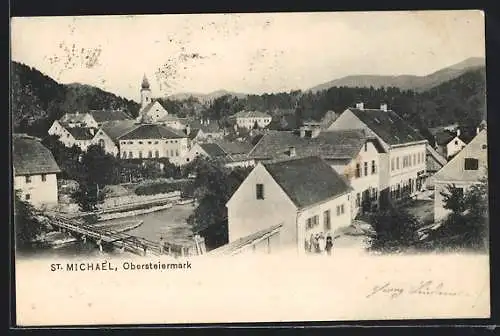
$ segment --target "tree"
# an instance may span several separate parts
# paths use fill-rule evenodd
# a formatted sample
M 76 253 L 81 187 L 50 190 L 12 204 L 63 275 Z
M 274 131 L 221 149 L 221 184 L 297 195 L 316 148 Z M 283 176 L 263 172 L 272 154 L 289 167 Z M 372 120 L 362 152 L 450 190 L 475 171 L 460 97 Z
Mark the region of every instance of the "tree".
M 216 241 L 222 241 L 227 242 L 228 238 L 227 228 L 224 223 L 227 221 L 227 209 L 225 205 L 236 189 L 246 176 L 251 169 L 249 168 L 237 168 L 233 170 L 226 168 L 216 160 L 201 158 L 197 158 L 190 163 L 188 170 L 197 174 L 192 187 L 194 196 L 199 203 L 193 214 L 188 219 L 188 223 L 194 226 L 194 231 L 198 232 L 206 229 L 210 227 L 209 234 L 217 237 Z
M 371 215 L 370 221 L 376 234 L 369 239 L 370 247 L 368 249 L 385 253 L 397 253 L 402 252 L 413 246 L 418 239 L 416 231 L 420 226 L 418 219 L 402 208 L 390 207 L 385 210 Z
M 15 243 L 16 249 L 25 249 L 30 247 L 31 241 L 37 237 L 42 231 L 42 226 L 38 219 L 36 218 L 33 206 L 29 203 L 22 200 L 18 192 L 16 192 L 14 202 L 14 217 L 15 239 Z
M 465 210 L 465 201 L 462 188 L 457 188 L 454 184 L 450 184 L 446 187 L 445 191 L 441 191 L 440 193 L 443 198 L 444 208 L 452 211 L 452 213 L 458 214 L 462 214 Z
M 101 190 L 99 193 L 98 187 L 96 183 L 90 184 L 82 180 L 79 184 L 79 188 L 71 195 L 73 199 L 78 205 L 81 211 L 86 212 L 93 212 L 97 210 L 97 205 L 103 203 L 105 195 Z

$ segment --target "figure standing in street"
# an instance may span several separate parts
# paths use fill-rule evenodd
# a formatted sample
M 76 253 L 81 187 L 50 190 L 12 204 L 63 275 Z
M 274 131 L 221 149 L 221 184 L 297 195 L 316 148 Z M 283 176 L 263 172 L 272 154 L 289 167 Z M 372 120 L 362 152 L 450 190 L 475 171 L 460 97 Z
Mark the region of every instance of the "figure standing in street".
M 326 240 L 326 245 L 325 247 L 328 255 L 330 255 L 332 254 L 333 244 L 333 240 L 331 235 L 329 234 L 328 233 Z
M 164 248 L 163 238 L 161 235 L 159 244 L 159 248 L 160 252 L 159 250 L 160 255 L 163 254 L 164 250 L 163 252 Z

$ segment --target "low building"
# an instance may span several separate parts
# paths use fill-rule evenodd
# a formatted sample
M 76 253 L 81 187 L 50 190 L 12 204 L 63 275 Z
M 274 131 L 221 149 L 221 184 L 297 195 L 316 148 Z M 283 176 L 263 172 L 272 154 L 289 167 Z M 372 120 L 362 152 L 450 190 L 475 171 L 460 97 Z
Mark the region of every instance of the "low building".
M 306 253 L 305 244 L 311 235 L 318 233 L 331 234 L 340 227 L 349 226 L 351 222 L 350 198 L 352 190 L 347 181 L 340 175 L 327 163 L 319 157 L 307 157 L 277 162 L 265 163 L 258 163 L 242 183 L 226 204 L 228 211 L 228 228 L 229 244 L 259 232 L 266 232 L 257 238 L 264 243 L 251 249 L 264 249 L 265 251 L 294 250 L 301 254 Z M 269 234 L 270 239 L 261 238 Z
M 188 126 L 188 122 L 187 118 L 182 118 L 172 115 L 169 114 L 156 120 L 156 122 L 164 126 L 180 131 L 185 131 Z
M 251 148 L 245 144 L 240 144 L 236 142 L 232 143 L 221 141 L 216 142 L 206 143 L 197 143 L 192 146 L 185 157 L 185 162 L 188 163 L 192 161 L 197 157 L 204 157 L 214 159 L 222 162 L 225 166 L 230 168 L 239 167 L 247 167 L 252 166 L 256 163 L 254 160 L 248 157 L 248 153 Z
M 425 182 L 426 189 L 430 190 L 434 189 L 434 174 L 438 172 L 441 169 L 447 164 L 447 160 L 442 156 L 428 144 L 426 147 L 426 166 L 428 177 Z
M 252 129 L 256 125 L 260 128 L 264 128 L 271 123 L 272 117 L 268 114 L 263 112 L 257 111 L 241 111 L 230 117 L 230 119 L 234 120 L 237 127 L 248 129 Z
M 190 121 L 189 125 L 190 133 L 193 133 L 192 140 L 194 142 L 209 142 L 215 140 L 222 139 L 224 136 L 224 130 L 220 127 L 218 122 L 216 120 L 204 119 Z
M 12 150 L 14 183 L 14 190 L 19 192 L 21 199 L 27 201 L 36 207 L 57 205 L 58 201 L 58 197 L 57 174 L 60 173 L 60 169 L 55 160 L 52 154 L 38 139 L 28 136 L 20 134 L 13 134 L 13 146 Z
M 310 125 L 295 131 L 267 131 L 251 151 L 248 156 L 258 161 L 265 161 L 298 157 L 319 156 L 340 174 L 348 180 L 354 191 L 351 207 L 353 218 L 361 211 L 370 211 L 376 209 L 379 205 L 379 199 L 381 188 L 380 157 L 387 153 L 378 139 L 362 130 L 321 131 L 320 126 L 309 129 Z
M 479 132 L 480 128 L 475 128 L 459 126 L 454 130 L 449 130 L 445 129 L 437 133 L 435 137 L 436 139 L 436 151 L 443 156 L 448 160 L 450 159 L 463 149 Z
M 180 166 L 185 163 L 185 157 L 188 152 L 188 138 L 183 132 L 179 132 L 173 129 L 157 124 L 141 124 L 122 135 L 118 137 L 121 159 L 137 159 L 168 158 L 170 162 Z
M 111 121 L 126 120 L 132 119 L 129 114 L 122 110 L 104 109 L 98 110 L 90 110 L 84 113 L 77 112 L 73 113 L 67 113 L 59 119 L 59 122 L 66 124 L 69 127 L 78 127 L 95 128 L 99 128 L 103 123 Z
M 479 134 L 438 172 L 434 176 L 435 193 L 434 202 L 434 211 L 435 221 L 437 222 L 445 218 L 449 214 L 449 210 L 444 208 L 444 198 L 442 194 L 447 192 L 448 187 L 457 188 L 464 194 L 472 185 L 479 183 L 483 178 L 487 178 L 488 174 L 488 155 L 487 151 L 488 147 L 487 134 L 487 130 L 481 130 Z

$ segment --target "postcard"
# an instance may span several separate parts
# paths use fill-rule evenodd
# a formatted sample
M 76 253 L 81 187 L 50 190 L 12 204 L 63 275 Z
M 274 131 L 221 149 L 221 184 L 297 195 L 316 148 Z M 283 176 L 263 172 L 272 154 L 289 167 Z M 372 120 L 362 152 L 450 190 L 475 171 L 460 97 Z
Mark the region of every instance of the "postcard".
M 490 318 L 488 164 L 484 13 L 478 10 L 431 11 L 191 14 L 55 17 L 14 17 L 11 21 L 11 85 L 13 196 L 12 236 L 15 243 L 15 284 L 16 322 L 19 327 L 117 325 L 235 323 L 241 322 L 372 321 L 419 319 Z

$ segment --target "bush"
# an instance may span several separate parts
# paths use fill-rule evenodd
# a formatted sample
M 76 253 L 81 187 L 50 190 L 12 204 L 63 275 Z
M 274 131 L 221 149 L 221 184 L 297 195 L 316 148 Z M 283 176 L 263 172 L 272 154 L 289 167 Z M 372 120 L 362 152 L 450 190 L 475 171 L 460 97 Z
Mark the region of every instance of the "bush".
M 163 193 L 167 193 L 177 191 L 183 191 L 189 181 L 180 181 L 178 182 L 161 182 L 138 186 L 134 191 L 136 195 L 153 195 Z

